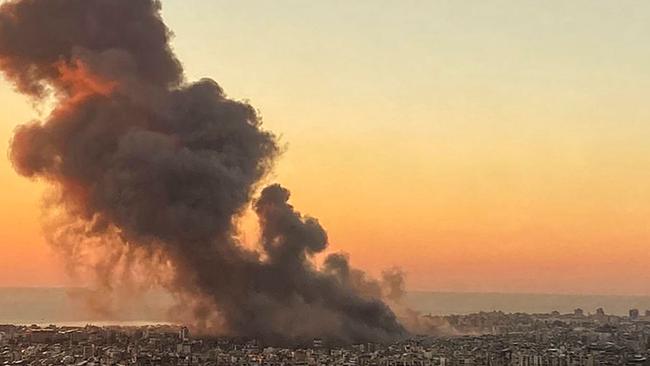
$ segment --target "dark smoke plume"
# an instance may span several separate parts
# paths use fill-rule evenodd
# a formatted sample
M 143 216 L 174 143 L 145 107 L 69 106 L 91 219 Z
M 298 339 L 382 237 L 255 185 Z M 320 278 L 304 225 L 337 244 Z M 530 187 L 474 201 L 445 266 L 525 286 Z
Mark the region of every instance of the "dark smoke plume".
M 13 0 L 0 5 L 0 69 L 16 89 L 37 101 L 53 97 L 57 104 L 47 119 L 18 126 L 9 153 L 16 170 L 22 175 L 47 181 L 56 191 L 49 199 L 49 211 L 55 218 L 47 228 L 48 239 L 75 268 L 89 263 L 95 269 L 100 288 L 110 290 L 114 281 L 135 276 L 145 277 L 144 283 L 163 285 L 179 298 L 179 307 L 197 327 L 217 333 L 256 337 L 271 342 L 306 340 L 316 336 L 338 341 L 390 341 L 406 333 L 382 298 L 382 283 L 368 278 L 363 272 L 351 268 L 346 257 L 338 254 L 330 255 L 320 270 L 311 259 L 327 247 L 327 235 L 316 219 L 303 216 L 288 203 L 290 192 L 278 185 L 267 186 L 256 200 L 252 197 L 280 151 L 274 135 L 264 130 L 253 106 L 228 98 L 217 83 L 209 79 L 189 84 L 184 81 L 182 68 L 169 46 L 170 33 L 159 15 L 160 3 L 154 0 Z M 247 250 L 237 239 L 236 221 L 252 201 L 261 229 L 260 248 Z

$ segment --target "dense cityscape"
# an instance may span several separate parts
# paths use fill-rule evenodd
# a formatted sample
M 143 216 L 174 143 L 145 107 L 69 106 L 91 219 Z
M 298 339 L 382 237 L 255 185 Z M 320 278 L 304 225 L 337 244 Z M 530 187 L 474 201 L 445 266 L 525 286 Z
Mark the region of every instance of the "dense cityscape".
M 194 337 L 186 327 L 174 325 L 153 325 L 141 327 L 97 326 L 74 327 L 70 326 L 0 325 L 0 365 L 74 365 L 83 366 L 106 365 L 210 365 L 233 366 L 314 366 L 327 365 L 352 366 L 418 366 L 495 365 L 530 366 L 648 365 L 650 334 L 650 310 L 641 315 L 636 309 L 631 309 L 628 316 L 607 315 L 601 308 L 593 314 L 587 314 L 581 309 L 577 309 L 571 314 L 537 314 L 490 312 L 440 317 L 428 316 L 436 324 L 445 324 L 445 335 L 419 335 L 391 344 L 370 344 L 336 345 L 320 339 L 291 347 L 281 347 L 262 344 L 253 339 L 216 338 Z

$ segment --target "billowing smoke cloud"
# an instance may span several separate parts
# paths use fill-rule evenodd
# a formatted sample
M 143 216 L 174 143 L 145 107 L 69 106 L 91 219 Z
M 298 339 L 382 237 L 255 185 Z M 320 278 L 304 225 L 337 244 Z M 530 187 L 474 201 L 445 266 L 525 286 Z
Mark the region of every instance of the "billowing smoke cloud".
M 257 199 L 252 197 L 280 151 L 274 135 L 263 129 L 254 107 L 228 98 L 217 83 L 208 79 L 189 84 L 184 81 L 182 68 L 169 46 L 170 33 L 159 16 L 160 2 L 153 0 L 13 0 L 0 6 L 0 69 L 17 90 L 39 101 L 51 97 L 58 103 L 46 119 L 18 126 L 11 145 L 10 157 L 19 174 L 49 182 L 57 191 L 50 199 L 49 210 L 56 219 L 47 230 L 48 240 L 76 267 L 91 263 L 103 288 L 110 288 L 117 272 L 128 278 L 138 267 L 150 283 L 162 284 L 180 298 L 179 310 L 188 311 L 195 325 L 215 332 L 254 337 L 273 342 L 321 337 L 341 341 L 388 341 L 404 335 L 405 330 L 382 299 L 382 283 L 368 278 L 363 272 L 351 268 L 345 255 L 331 254 L 320 269 L 313 264 L 313 256 L 327 249 L 327 235 L 316 219 L 303 216 L 288 203 L 289 192 L 277 184 L 264 188 Z M 259 248 L 247 249 L 237 241 L 235 221 L 252 202 L 262 228 Z M 399 285 L 399 274 L 388 278 Z M 394 290 L 388 296 L 400 296 Z

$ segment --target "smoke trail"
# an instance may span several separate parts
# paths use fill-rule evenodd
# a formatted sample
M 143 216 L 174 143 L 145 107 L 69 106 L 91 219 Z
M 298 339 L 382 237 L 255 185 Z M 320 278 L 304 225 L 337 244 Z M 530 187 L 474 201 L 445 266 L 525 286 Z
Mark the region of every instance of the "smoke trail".
M 191 307 L 195 325 L 218 332 L 254 337 L 273 342 L 321 337 L 342 341 L 387 341 L 404 334 L 404 329 L 381 298 L 381 285 L 350 267 L 347 258 L 338 254 L 328 257 L 322 270 L 314 266 L 311 257 L 327 248 L 327 235 L 316 219 L 303 216 L 288 203 L 289 192 L 276 184 L 265 188 L 258 199 L 252 197 L 261 179 L 268 173 L 279 151 L 274 135 L 264 130 L 252 106 L 228 98 L 218 84 L 208 78 L 195 83 L 185 83 L 181 66 L 168 45 L 170 33 L 159 16 L 160 2 L 153 0 L 13 0 L 0 5 L 0 69 L 17 90 L 39 100 L 53 95 L 58 103 L 48 118 L 17 127 L 9 154 L 16 170 L 23 176 L 45 180 L 57 190 L 48 208 L 59 218 L 56 225 L 47 229 L 50 242 L 76 265 L 90 265 L 108 291 L 118 269 L 128 278 L 135 263 L 147 260 L 166 269 L 162 276 L 149 269 L 147 281 L 163 284 L 183 301 L 181 307 Z M 252 201 L 261 226 L 260 247 L 254 250 L 244 248 L 235 238 L 235 220 Z

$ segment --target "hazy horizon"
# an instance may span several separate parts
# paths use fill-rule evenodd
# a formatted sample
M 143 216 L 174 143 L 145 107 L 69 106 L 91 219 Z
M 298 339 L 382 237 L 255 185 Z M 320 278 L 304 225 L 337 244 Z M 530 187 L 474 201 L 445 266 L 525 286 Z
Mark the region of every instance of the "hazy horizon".
M 85 306 L 83 301 L 73 295 L 70 288 L 6 288 L 0 288 L 0 323 L 29 324 L 38 324 L 83 325 L 84 323 L 133 325 L 155 323 L 165 323 L 170 321 L 167 313 L 173 302 L 171 297 L 161 291 L 152 291 L 127 307 L 118 309 L 119 315 L 112 316 L 107 314 L 99 315 Z M 506 313 L 524 312 L 529 313 L 549 313 L 554 310 L 563 313 L 572 313 L 575 308 L 581 308 L 587 313 L 594 313 L 600 306 L 610 315 L 626 315 L 629 309 L 636 308 L 643 312 L 650 307 L 650 296 L 578 295 L 556 294 L 505 294 L 411 291 L 406 294 L 405 301 L 407 305 L 423 314 L 443 315 L 476 313 L 482 311 L 502 311 Z

